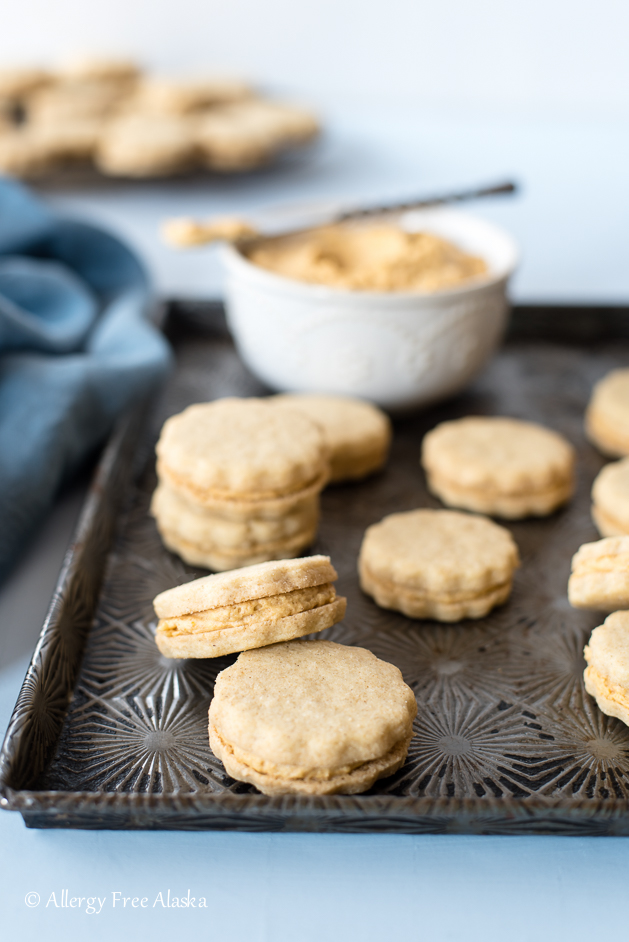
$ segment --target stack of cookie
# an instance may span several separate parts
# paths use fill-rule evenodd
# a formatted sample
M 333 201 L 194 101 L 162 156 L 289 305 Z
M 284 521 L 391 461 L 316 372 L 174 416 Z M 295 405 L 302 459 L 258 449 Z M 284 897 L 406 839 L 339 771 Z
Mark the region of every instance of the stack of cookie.
M 274 561 L 204 577 L 162 592 L 153 602 L 158 621 L 155 638 L 159 650 L 169 658 L 207 658 L 242 651 L 235 664 L 218 674 L 209 713 L 210 747 L 234 779 L 252 784 L 267 795 L 304 794 L 308 795 L 353 794 L 367 790 L 378 779 L 392 774 L 404 764 L 413 733 L 412 724 L 418 707 L 398 668 L 375 657 L 370 651 L 329 642 L 295 640 L 338 623 L 345 615 L 346 599 L 337 597 L 333 583 L 338 576 L 328 557 L 316 556 L 287 561 Z
M 159 483 L 152 500 L 152 512 L 165 545 L 190 564 L 223 571 L 260 562 L 297 556 L 314 540 L 319 520 L 319 495 L 329 478 L 328 453 L 320 427 L 300 412 L 276 408 L 269 400 L 229 398 L 191 406 L 165 423 L 157 447 L 157 471 Z

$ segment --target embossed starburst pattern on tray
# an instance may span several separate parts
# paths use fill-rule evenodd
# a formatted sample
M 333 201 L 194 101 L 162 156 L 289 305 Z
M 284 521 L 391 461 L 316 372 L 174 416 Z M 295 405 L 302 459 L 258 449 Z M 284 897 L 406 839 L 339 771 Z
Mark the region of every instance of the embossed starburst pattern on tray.
M 589 516 L 589 488 L 603 461 L 582 438 L 582 415 L 593 380 L 617 363 L 618 351 L 610 348 L 585 360 L 580 350 L 548 344 L 508 345 L 467 395 L 415 418 L 399 420 L 388 470 L 362 483 L 332 487 L 323 492 L 321 533 L 312 551 L 329 554 L 339 572 L 338 592 L 348 597 L 347 619 L 319 636 L 367 648 L 399 666 L 417 696 L 419 711 L 407 762 L 397 774 L 376 784 L 370 795 L 395 798 L 530 800 L 536 796 L 604 801 L 629 798 L 629 728 L 602 715 L 583 687 L 583 644 L 601 616 L 571 610 L 565 597 L 570 558 L 582 542 L 597 538 Z M 570 506 L 549 518 L 508 524 L 521 550 L 522 562 L 510 601 L 484 619 L 449 625 L 414 620 L 379 608 L 359 589 L 355 564 L 364 529 L 389 512 L 441 504 L 427 493 L 418 458 L 422 435 L 439 421 L 471 413 L 512 415 L 542 422 L 566 434 L 579 450 L 579 489 Z M 254 794 L 254 788 L 231 781 L 210 751 L 207 738 L 207 711 L 217 673 L 235 658 L 176 662 L 161 657 L 153 641 L 155 621 L 150 600 L 161 590 L 202 574 L 163 549 L 147 508 L 155 482 L 151 450 L 121 520 L 78 680 L 55 757 L 45 772 L 41 787 L 55 790 L 207 795 Z M 147 441 L 153 442 L 163 418 L 190 403 L 225 395 L 254 395 L 263 392 L 239 362 L 229 341 L 195 335 L 178 339 L 179 368 L 157 409 Z

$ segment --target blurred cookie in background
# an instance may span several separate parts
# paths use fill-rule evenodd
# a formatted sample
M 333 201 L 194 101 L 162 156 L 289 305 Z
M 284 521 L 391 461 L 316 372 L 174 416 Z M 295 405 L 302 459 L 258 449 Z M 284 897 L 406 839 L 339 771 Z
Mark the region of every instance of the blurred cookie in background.
M 175 175 L 192 171 L 243 172 L 267 164 L 285 150 L 299 147 L 315 139 L 320 129 L 316 117 L 306 109 L 262 97 L 251 84 L 239 78 L 215 76 L 166 77 L 146 75 L 136 62 L 123 58 L 82 57 L 53 69 L 25 68 L 0 70 L 0 172 L 26 178 L 41 177 L 76 165 L 78 160 L 108 176 L 137 178 Z
M 629 369 L 617 369 L 610 372 L 595 384 L 585 417 L 585 428 L 588 439 L 606 456 L 619 458 L 629 454 Z

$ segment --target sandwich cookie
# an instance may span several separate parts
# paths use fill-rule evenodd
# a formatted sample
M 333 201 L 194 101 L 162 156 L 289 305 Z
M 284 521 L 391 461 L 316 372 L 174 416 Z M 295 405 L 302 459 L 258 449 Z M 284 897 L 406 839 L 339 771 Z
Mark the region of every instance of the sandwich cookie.
M 629 536 L 607 538 L 582 545 L 572 559 L 572 571 L 568 585 L 568 596 L 571 605 L 576 608 L 612 612 L 622 609 L 629 609 Z
M 572 496 L 574 489 L 575 451 L 569 442 L 559 434 L 540 425 L 511 418 L 470 416 L 462 419 L 442 423 L 424 437 L 422 452 L 422 463 L 427 475 L 428 488 L 447 505 L 511 519 L 548 515 Z
M 209 658 L 260 647 L 318 632 L 342 620 L 346 607 L 346 598 L 337 597 L 333 583 L 338 577 L 327 556 L 313 556 L 289 561 L 273 561 L 205 577 L 165 591 L 155 598 L 153 604 L 157 617 L 156 644 L 163 655 L 173 658 Z
M 217 570 L 232 569 L 239 565 L 239 560 L 247 555 L 250 564 L 270 559 L 279 559 L 294 556 L 295 552 L 312 542 L 316 535 L 319 518 L 317 502 L 313 497 L 303 500 L 301 504 L 291 504 L 285 514 L 264 515 L 264 502 L 256 515 L 248 505 L 241 514 L 235 506 L 209 508 L 192 503 L 165 484 L 159 484 L 152 497 L 151 512 L 158 521 L 161 535 L 166 546 L 179 555 L 189 564 Z
M 319 394 L 298 393 L 275 396 L 272 401 L 278 405 L 301 411 L 320 426 L 330 453 L 331 482 L 360 479 L 378 470 L 386 463 L 392 436 L 390 420 L 383 411 L 370 403 L 354 398 Z
M 585 429 L 588 439 L 604 454 L 611 457 L 621 457 L 629 454 L 629 369 L 618 369 L 610 372 L 595 385 L 585 416 Z
M 601 626 L 595 628 L 584 650 L 584 656 L 588 666 L 584 672 L 585 687 L 588 694 L 594 697 L 599 707 L 606 715 L 616 717 L 629 726 L 629 611 L 618 611 L 609 615 Z
M 505 602 L 511 591 L 513 574 L 519 563 L 518 549 L 510 533 L 502 527 L 483 517 L 452 511 L 421 509 L 390 515 L 366 530 L 360 552 L 358 565 L 361 588 L 382 607 L 399 611 L 412 618 L 431 618 L 448 623 L 467 618 L 481 618 L 494 607 Z
M 599 472 L 593 484 L 592 491 L 592 506 L 591 511 L 593 520 L 602 537 L 618 536 L 629 534 L 629 457 L 619 461 L 608 464 Z
M 226 399 L 192 406 L 166 422 L 157 445 L 159 486 L 153 497 L 152 510 L 165 545 L 191 564 L 222 570 L 269 560 L 297 556 L 315 537 L 319 514 L 319 495 L 329 476 L 328 453 L 321 430 L 310 418 L 291 409 L 280 409 L 263 399 Z
M 326 641 L 294 641 L 243 653 L 234 664 L 218 675 L 209 712 L 210 747 L 234 779 L 250 783 L 267 795 L 303 794 L 308 795 L 353 794 L 367 790 L 378 779 L 395 773 L 404 763 L 412 736 L 412 723 L 417 711 L 415 696 L 404 681 L 398 668 L 381 660 L 367 650 Z

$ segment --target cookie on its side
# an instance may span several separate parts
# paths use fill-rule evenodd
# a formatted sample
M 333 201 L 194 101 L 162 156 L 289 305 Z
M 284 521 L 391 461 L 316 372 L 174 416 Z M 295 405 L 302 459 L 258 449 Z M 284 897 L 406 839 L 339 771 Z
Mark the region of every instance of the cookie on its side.
M 356 794 L 369 789 L 377 779 L 393 774 L 404 763 L 412 735 L 412 723 L 417 711 L 416 699 L 397 667 L 381 660 L 367 650 L 326 641 L 294 641 L 242 653 L 235 664 L 218 674 L 209 713 L 210 747 L 233 778 L 253 784 L 266 795 L 300 794 L 305 795 Z
M 610 372 L 595 385 L 585 414 L 585 429 L 588 439 L 604 454 L 610 457 L 622 457 L 629 454 L 629 369 L 618 369 Z
M 506 601 L 511 591 L 513 574 L 520 562 L 517 547 L 510 533 L 504 528 L 483 517 L 454 511 L 420 509 L 390 515 L 366 530 L 359 556 L 359 572 L 361 587 L 381 607 L 400 611 L 411 618 L 431 618 L 447 622 L 483 617 L 494 607 Z
M 302 412 L 313 420 L 322 428 L 325 440 L 330 452 L 331 482 L 360 479 L 380 469 L 386 462 L 391 441 L 391 422 L 384 412 L 370 403 L 356 398 L 321 394 L 295 393 L 275 396 L 271 401 L 280 406 L 287 406 Z
M 600 709 L 607 715 L 616 717 L 629 726 L 629 611 L 618 611 L 609 615 L 601 626 L 595 628 L 584 650 L 584 656 L 588 666 L 584 672 L 585 690 L 595 698 Z
M 448 505 L 510 519 L 548 515 L 572 496 L 574 489 L 575 451 L 569 442 L 559 434 L 540 425 L 512 418 L 470 416 L 465 418 L 442 423 L 425 436 L 422 449 L 422 463 L 426 472 L 429 489 Z
M 572 559 L 572 570 L 568 585 L 568 596 L 571 605 L 576 608 L 613 612 L 622 609 L 629 609 L 629 536 L 607 538 L 582 545 Z
M 606 465 L 599 473 L 594 481 L 592 489 L 592 506 L 591 511 L 593 520 L 602 537 L 620 536 L 629 534 L 629 457 Z
M 296 638 L 331 627 L 345 616 L 346 598 L 337 597 L 333 583 L 338 577 L 327 556 L 313 556 L 294 560 L 277 560 L 205 577 L 165 591 L 154 599 L 154 609 L 159 619 L 156 634 L 156 644 L 163 655 L 173 658 L 209 658 L 242 651 Z

